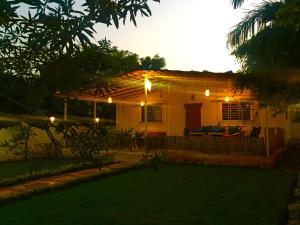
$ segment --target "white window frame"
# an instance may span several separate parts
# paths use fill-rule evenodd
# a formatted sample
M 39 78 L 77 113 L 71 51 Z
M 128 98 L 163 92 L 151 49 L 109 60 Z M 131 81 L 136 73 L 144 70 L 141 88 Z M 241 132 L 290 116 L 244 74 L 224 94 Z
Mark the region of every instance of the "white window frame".
M 251 120 L 251 103 L 249 102 L 223 102 L 222 105 L 221 112 L 222 110 L 222 121 L 247 121 Z M 227 105 L 226 107 L 224 106 Z M 225 116 L 224 114 L 225 112 Z
M 152 123 L 162 123 L 163 121 L 163 108 L 162 104 L 151 104 L 147 105 L 147 122 Z M 140 109 L 140 122 L 145 122 L 144 119 L 144 107 L 146 106 L 141 106 Z M 157 110 L 158 108 L 159 110 L 158 112 L 154 112 L 153 110 Z

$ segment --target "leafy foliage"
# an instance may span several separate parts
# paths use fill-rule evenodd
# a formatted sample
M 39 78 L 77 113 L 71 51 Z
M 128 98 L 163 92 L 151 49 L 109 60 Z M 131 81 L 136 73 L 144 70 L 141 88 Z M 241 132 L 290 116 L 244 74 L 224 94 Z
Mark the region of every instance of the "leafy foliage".
M 97 89 L 104 88 L 109 84 L 109 77 L 137 69 L 139 65 L 139 60 L 138 55 L 127 51 L 120 50 L 116 47 L 112 46 L 109 41 L 104 40 L 90 46 L 81 47 L 77 46 L 73 53 L 68 55 L 66 54 L 60 56 L 52 61 L 48 61 L 39 66 L 39 76 L 28 78 L 0 72 L 0 98 L 3 104 L 0 106 L 0 110 L 6 112 L 25 112 L 28 114 L 51 113 L 62 113 L 61 110 L 62 101 L 53 97 L 54 93 L 58 91 L 63 92 L 93 84 Z M 81 106 L 84 105 L 85 110 L 89 109 L 87 104 L 75 102 L 69 100 L 70 109 L 72 114 L 76 113 Z M 38 91 L 39 95 L 36 94 Z
M 166 65 L 165 59 L 157 54 L 152 58 L 149 56 L 145 57 L 140 59 L 141 63 L 140 68 L 144 69 L 157 70 L 165 67 Z
M 98 42 L 98 45 L 94 44 L 80 48 L 77 46 L 73 53 L 69 55 L 67 54 L 62 55 L 55 60 L 44 63 L 40 68 L 41 78 L 40 82 L 48 86 L 46 87 L 53 91 L 66 91 L 83 87 L 92 83 L 97 87 L 105 87 L 107 84 L 110 77 L 136 69 L 138 66 L 138 55 L 130 52 L 117 49 L 117 47 L 113 47 L 110 42 L 105 40 Z
M 118 28 L 120 19 L 125 23 L 128 15 L 130 20 L 136 25 L 136 15 L 140 13 L 145 16 L 150 16 L 151 12 L 148 5 L 148 0 L 120 0 L 116 1 L 104 0 L 83 0 L 81 6 L 75 5 L 80 1 L 70 0 L 51 0 L 53 1 L 39 0 L 32 1 L 22 0 L 15 1 L 8 0 L 4 0 L 1 6 L 0 10 L 4 11 L 3 22 L 0 27 L 0 68 L 7 73 L 28 78 L 29 77 L 40 75 L 40 66 L 45 63 L 58 61 L 67 57 L 78 51 L 78 45 L 84 46 L 89 45 L 93 45 L 90 39 L 93 39 L 95 31 L 93 26 L 98 23 L 106 23 L 108 26 L 113 24 Z M 18 13 L 20 8 L 27 10 L 27 13 Z M 159 0 L 150 0 L 154 2 Z
M 273 2 L 265 1 L 259 5 L 254 9 L 248 12 L 246 16 L 234 27 L 233 31 L 230 32 L 228 36 L 228 42 L 231 47 L 235 47 L 241 44 L 246 41 L 257 33 L 265 29 L 266 28 L 271 26 L 275 16 L 279 9 L 284 4 L 281 2 Z
M 299 89 L 300 79 L 300 64 L 299 60 L 300 54 L 300 32 L 298 26 L 300 22 L 299 9 L 299 1 L 292 0 L 280 1 L 268 1 L 264 2 L 248 13 L 246 17 L 240 22 L 228 36 L 228 43 L 233 49 L 233 54 L 242 67 L 241 74 L 237 76 L 236 82 L 236 87 L 243 90 L 245 88 L 250 89 L 256 98 L 268 105 L 273 106 L 273 109 L 277 111 L 285 110 L 288 105 L 293 104 L 300 101 L 300 94 Z
M 94 44 L 95 24 L 102 23 L 119 27 L 119 21 L 125 23 L 129 21 L 137 25 L 136 19 L 137 15 L 148 16 L 152 15 L 149 6 L 149 2 L 160 2 L 158 0 L 51 0 L 0 0 L 0 99 L 5 101 L 9 107 L 2 109 L 8 112 L 24 111 L 31 114 L 46 108 L 51 108 L 51 103 L 55 102 L 52 95 L 56 90 L 69 90 L 96 80 L 99 85 L 103 85 L 103 81 L 95 79 L 104 74 L 109 75 L 138 68 L 138 55 L 125 51 L 121 51 L 111 46 L 109 42 L 104 41 Z M 38 91 L 42 95 L 35 95 Z
M 132 133 L 133 129 L 132 128 L 130 129 L 124 129 L 116 130 L 115 133 L 115 146 L 120 149 L 118 150 L 128 149 L 131 151 L 134 149 L 141 149 L 145 143 L 144 142 L 144 138 L 142 134 L 143 133 L 138 132 Z
M 276 19 L 277 20 L 279 25 L 284 27 L 288 27 L 292 28 L 297 31 L 299 31 L 300 29 L 300 2 L 297 0 L 288 0 L 284 7 L 280 8 L 276 16 L 277 16 Z
M 32 126 L 29 125 L 25 123 L 20 123 L 15 126 L 15 129 L 13 133 L 13 137 L 9 140 L 5 140 L 0 146 L 2 147 L 6 147 L 8 149 L 6 154 L 11 153 L 15 154 L 16 155 L 22 155 L 26 161 L 29 157 L 30 151 L 28 146 L 29 140 L 31 136 L 35 135 L 32 131 Z
M 82 121 L 76 122 L 64 121 L 54 124 L 44 120 L 38 119 L 34 119 L 16 123 L 3 122 L 3 129 L 11 126 L 16 129 L 13 137 L 9 140 L 1 143 L 1 146 L 7 148 L 9 153 L 13 153 L 17 155 L 23 155 L 24 159 L 28 159 L 29 155 L 35 157 L 33 153 L 33 149 L 30 149 L 28 145 L 29 139 L 35 140 L 39 147 L 43 150 L 47 158 L 61 158 L 65 157 L 63 149 L 70 149 L 74 158 L 83 163 L 89 161 L 100 162 L 102 158 L 101 152 L 105 150 L 107 154 L 110 149 L 127 149 L 140 148 L 144 145 L 144 140 L 141 135 L 141 133 L 136 132 L 133 136 L 132 129 L 126 130 L 116 130 L 112 127 L 93 123 L 89 121 Z M 43 130 L 47 135 L 51 144 L 52 145 L 42 145 L 36 137 L 35 139 L 36 134 L 34 133 L 32 128 L 37 128 Z
M 244 2 L 246 0 L 231 0 L 231 3 L 235 9 L 240 7 Z
M 71 125 L 66 129 L 64 130 L 64 134 L 68 142 L 67 146 L 70 147 L 72 152 L 73 156 L 81 160 L 82 161 L 87 161 L 87 160 L 91 161 L 100 158 L 100 150 L 102 150 L 104 144 L 109 144 L 103 142 L 102 133 L 102 131 L 104 131 L 97 126 L 93 126 L 92 124 L 82 128 L 77 128 Z
M 61 53 L 65 51 L 71 53 L 75 45 L 79 43 L 84 44 L 91 44 L 90 40 L 93 36 L 95 32 L 93 26 L 98 23 L 103 23 L 108 26 L 114 24 L 118 29 L 120 19 L 125 24 L 127 18 L 136 25 L 136 17 L 139 13 L 143 16 L 151 16 L 151 11 L 148 4 L 149 0 L 85 0 L 81 1 L 75 0 L 53 0 L 49 1 L 43 0 L 36 0 L 32 1 L 24 0 L 3 0 L 0 9 L 4 16 L 2 18 L 2 25 L 4 28 L 2 35 L 4 41 L 9 41 L 12 47 L 19 47 L 10 41 L 16 39 L 16 43 L 23 44 L 25 48 L 32 51 L 41 52 L 47 48 L 51 49 L 51 53 L 57 52 Z M 27 16 L 24 12 L 23 15 L 18 8 L 27 8 Z M 159 0 L 153 0 L 151 1 L 159 2 Z

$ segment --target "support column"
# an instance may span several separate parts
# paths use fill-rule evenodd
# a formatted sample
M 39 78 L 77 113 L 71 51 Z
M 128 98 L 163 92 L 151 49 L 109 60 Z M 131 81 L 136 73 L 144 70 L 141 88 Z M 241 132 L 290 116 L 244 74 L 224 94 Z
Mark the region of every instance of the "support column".
M 266 151 L 266 155 L 267 157 L 270 156 L 270 145 L 269 140 L 270 142 L 269 137 L 269 124 L 268 111 L 268 107 L 266 107 L 265 110 L 265 137 Z
M 93 119 L 94 123 L 96 123 L 97 113 L 97 103 L 98 102 L 94 101 L 93 112 Z
M 65 96 L 64 99 L 64 121 L 67 121 L 67 111 L 68 107 L 67 96 Z
M 171 108 L 170 103 L 171 103 L 170 98 L 170 85 L 168 82 L 167 97 L 167 107 L 168 113 L 167 111 L 168 119 L 168 124 L 169 134 L 166 136 L 172 136 L 171 120 L 170 115 L 171 110 L 170 106 Z
M 145 76 L 144 83 L 144 95 L 145 99 L 144 110 L 144 121 L 145 129 L 144 133 L 145 147 L 146 156 L 147 158 L 147 154 L 148 150 L 147 147 L 148 143 L 147 136 L 148 127 L 147 114 L 147 103 L 148 105 L 147 99 L 148 97 L 146 81 L 147 81 L 147 76 Z

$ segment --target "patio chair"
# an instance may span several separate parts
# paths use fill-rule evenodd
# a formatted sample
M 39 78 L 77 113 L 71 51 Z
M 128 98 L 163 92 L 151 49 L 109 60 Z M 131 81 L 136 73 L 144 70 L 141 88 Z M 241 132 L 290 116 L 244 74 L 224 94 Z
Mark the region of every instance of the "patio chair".
M 260 126 L 258 127 L 254 127 L 254 125 L 251 131 L 250 136 L 251 137 L 258 137 L 261 131 L 261 127 Z

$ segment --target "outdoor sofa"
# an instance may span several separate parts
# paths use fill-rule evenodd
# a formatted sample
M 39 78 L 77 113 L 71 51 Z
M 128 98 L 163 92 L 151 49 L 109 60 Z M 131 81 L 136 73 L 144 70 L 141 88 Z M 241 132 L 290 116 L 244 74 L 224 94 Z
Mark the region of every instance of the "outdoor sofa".
M 188 136 L 231 136 L 240 135 L 241 133 L 241 127 L 239 126 L 226 126 L 228 127 L 220 126 L 204 126 L 199 128 L 190 130 L 186 128 L 185 129 L 185 135 Z

